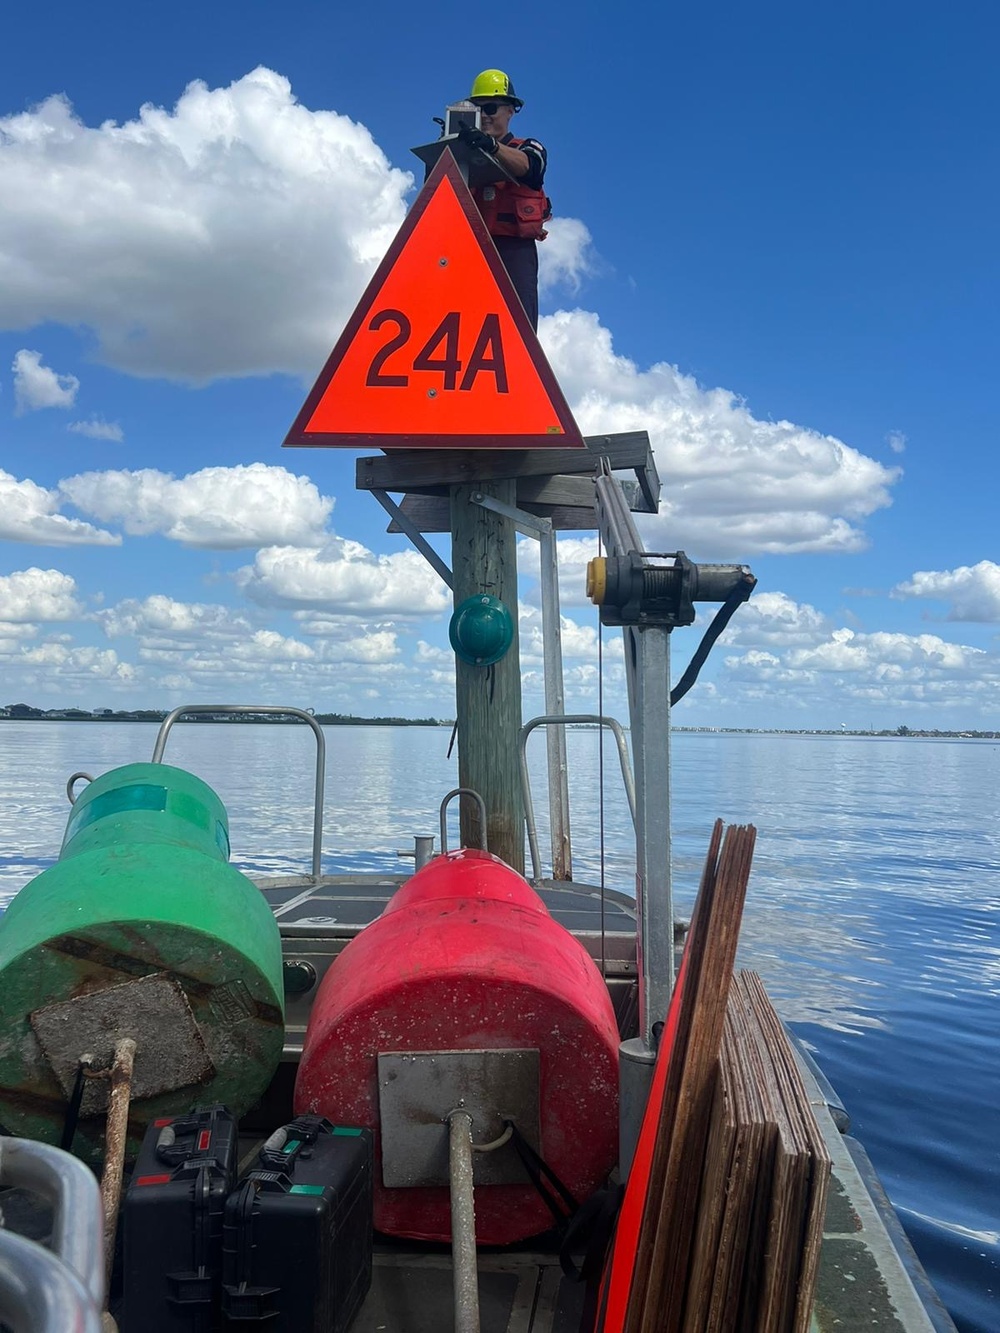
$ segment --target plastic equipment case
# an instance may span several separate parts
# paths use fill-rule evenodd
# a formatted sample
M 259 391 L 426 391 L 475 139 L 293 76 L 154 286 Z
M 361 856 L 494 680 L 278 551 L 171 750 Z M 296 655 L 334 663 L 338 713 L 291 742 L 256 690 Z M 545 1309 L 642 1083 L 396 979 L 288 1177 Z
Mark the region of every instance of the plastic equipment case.
M 209 1333 L 219 1322 L 223 1209 L 235 1183 L 238 1142 L 236 1122 L 224 1106 L 213 1106 L 179 1118 L 155 1120 L 146 1133 L 125 1198 L 123 1213 L 123 1331 L 137 1333 Z
M 259 1152 L 260 1165 L 243 1179 L 227 1201 L 224 1222 L 222 1311 L 225 1330 L 266 1327 L 276 1333 L 345 1333 L 370 1287 L 372 1267 L 373 1141 L 369 1129 L 335 1127 L 321 1116 L 302 1116 L 275 1132 Z

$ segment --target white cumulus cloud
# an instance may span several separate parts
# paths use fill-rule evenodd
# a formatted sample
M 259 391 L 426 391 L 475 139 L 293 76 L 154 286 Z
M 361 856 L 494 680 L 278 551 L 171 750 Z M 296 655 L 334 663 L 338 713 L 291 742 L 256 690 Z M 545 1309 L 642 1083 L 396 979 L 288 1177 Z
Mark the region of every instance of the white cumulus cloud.
M 983 651 L 943 640 L 937 636 L 926 634 L 916 636 L 895 632 L 859 633 L 848 628 L 836 629 L 825 641 L 809 647 L 792 649 L 785 658 L 793 668 L 823 671 L 845 672 L 874 670 L 880 673 L 893 668 L 908 668 L 923 672 L 930 670 L 965 670 L 973 661 L 987 656 Z
M 131 664 L 120 661 L 114 650 L 89 647 L 74 647 L 58 642 L 52 642 L 23 651 L 19 665 L 45 669 L 48 689 L 56 682 L 88 681 L 93 680 L 128 682 L 134 678 L 135 670 Z
M 84 521 L 67 517 L 59 512 L 63 497 L 58 492 L 45 489 L 29 479 L 20 480 L 0 468 L 0 539 L 51 546 L 96 545 L 119 545 L 122 539 L 117 535 L 95 527 Z
M 249 636 L 255 631 L 247 619 L 220 605 L 181 602 L 164 594 L 153 594 L 142 600 L 128 599 L 96 614 L 108 637 L 132 636 L 160 647 L 170 647 L 173 651 L 188 649 L 202 638 L 225 639 Z
M 1000 621 L 1000 564 L 984 559 L 973 566 L 961 566 L 949 571 L 917 571 L 911 579 L 896 586 L 890 595 L 899 599 L 923 599 L 944 601 L 950 603 L 947 615 L 948 621 L 961 621 L 991 623 Z
M 74 620 L 84 613 L 77 599 L 77 585 L 72 577 L 58 570 L 33 567 L 0 577 L 0 622 L 52 622 Z
M 119 522 L 130 536 L 161 535 L 190 547 L 226 549 L 317 541 L 333 507 L 333 500 L 322 496 L 310 479 L 292 474 L 283 468 L 257 463 L 232 467 L 210 467 L 180 478 L 153 469 L 89 472 L 62 480 L 59 492 L 80 511 L 106 522 Z
M 736 647 L 746 650 L 723 657 L 725 685 L 718 688 L 717 703 L 736 710 L 780 695 L 784 706 L 802 714 L 834 704 L 856 720 L 860 716 L 882 727 L 900 722 L 899 709 L 914 709 L 925 714 L 925 725 L 955 726 L 962 715 L 989 713 L 1000 698 L 1000 657 L 981 649 L 944 640 L 937 635 L 879 631 L 864 633 L 846 627 L 829 628 L 810 606 L 799 606 L 779 593 L 779 603 L 758 609 L 775 612 L 772 634 L 765 636 L 752 623 L 735 636 Z M 754 603 L 740 610 L 741 618 Z
M 659 517 L 636 520 L 651 549 L 688 549 L 702 558 L 740 559 L 755 553 L 840 552 L 861 550 L 867 543 L 860 521 L 890 502 L 890 488 L 900 474 L 835 438 L 789 422 L 759 420 L 735 394 L 723 388 L 707 389 L 665 361 L 645 370 L 614 352 L 611 336 L 594 313 L 577 310 L 544 317 L 539 336 L 584 434 L 648 429 L 663 488 Z
M 360 615 L 371 613 L 408 617 L 442 613 L 450 604 L 450 593 L 419 554 L 408 550 L 390 555 L 375 555 L 359 543 L 334 536 L 323 548 L 315 549 L 275 546 L 258 551 L 253 566 L 243 567 L 238 578 L 247 595 L 260 604 L 293 607 L 312 607 L 332 612 Z
M 397 634 L 388 628 L 351 636 L 336 641 L 323 644 L 322 657 L 325 662 L 334 663 L 383 664 L 400 658 L 400 651 Z
M 596 261 L 590 232 L 581 220 L 573 218 L 554 218 L 547 224 L 548 236 L 539 247 L 539 291 L 544 293 L 563 285 L 574 292 L 578 291 L 583 279 L 594 272 Z
M 308 109 L 297 102 L 287 79 L 263 66 L 221 89 L 190 83 L 172 110 L 146 105 L 126 124 L 85 125 L 63 96 L 53 96 L 29 110 L 0 120 L 0 287 L 0 326 L 25 329 L 47 320 L 94 329 L 104 361 L 130 373 L 204 382 L 216 377 L 285 371 L 304 375 L 317 370 L 404 215 L 412 175 L 392 167 L 365 127 L 334 111 Z
M 781 649 L 796 647 L 807 648 L 819 644 L 831 631 L 833 627 L 826 616 L 808 603 L 797 603 L 785 593 L 778 591 L 754 592 L 747 604 L 741 606 L 725 632 L 722 642 L 728 647 L 763 649 L 774 647 Z M 704 608 L 700 608 L 699 621 L 703 618 Z M 714 614 L 714 608 L 708 607 L 708 615 Z
M 581 659 L 596 661 L 598 657 L 598 639 L 596 625 L 583 625 L 564 615 L 560 615 L 560 632 L 563 660 Z M 541 610 L 522 602 L 519 606 L 519 635 L 522 660 L 527 663 L 538 664 L 542 662 L 544 654 Z
M 67 409 L 73 406 L 81 382 L 72 374 L 60 374 L 41 363 L 42 353 L 27 349 L 21 349 L 16 353 L 13 361 L 15 404 L 17 414 L 47 408 L 60 408 Z M 2 139 L 0 139 L 0 152 L 2 152 Z M 0 273 L 4 270 L 0 261 Z
M 454 672 L 454 654 L 450 648 L 443 648 L 432 645 L 423 640 L 419 640 L 413 658 L 415 664 L 420 667 L 428 667 L 443 671 Z

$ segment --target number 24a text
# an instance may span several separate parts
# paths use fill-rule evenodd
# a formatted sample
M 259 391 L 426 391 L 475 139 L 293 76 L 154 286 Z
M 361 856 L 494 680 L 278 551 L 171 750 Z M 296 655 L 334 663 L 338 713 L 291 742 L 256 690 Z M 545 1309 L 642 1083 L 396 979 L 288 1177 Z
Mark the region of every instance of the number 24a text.
M 397 309 L 383 309 L 374 314 L 367 327 L 372 333 L 394 324 L 397 330 L 373 355 L 366 378 L 367 387 L 401 388 L 409 385 L 408 370 L 442 373 L 444 390 L 471 391 L 480 374 L 493 374 L 497 393 L 507 393 L 509 389 L 498 314 L 486 314 L 468 359 L 464 363 L 460 355 L 461 321 L 460 311 L 448 312 L 410 362 L 405 349 L 411 338 L 412 326 L 408 317 Z

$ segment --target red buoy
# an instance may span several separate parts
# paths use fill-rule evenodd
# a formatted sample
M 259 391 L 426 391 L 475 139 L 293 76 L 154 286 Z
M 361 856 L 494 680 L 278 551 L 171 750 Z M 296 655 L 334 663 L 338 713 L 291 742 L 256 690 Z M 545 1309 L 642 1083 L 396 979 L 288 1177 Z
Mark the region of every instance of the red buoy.
M 328 970 L 314 1002 L 295 1089 L 295 1113 L 319 1113 L 338 1123 L 370 1127 L 375 1132 L 375 1227 L 386 1234 L 445 1242 L 451 1237 L 449 1191 L 446 1185 L 386 1186 L 383 1180 L 378 1056 L 394 1052 L 439 1053 L 442 1068 L 452 1052 L 538 1050 L 538 1148 L 545 1161 L 580 1202 L 601 1186 L 617 1157 L 619 1036 L 610 997 L 598 969 L 584 948 L 553 918 L 525 880 L 499 859 L 479 850 L 463 849 L 434 859 L 397 892 L 382 915 L 350 942 Z M 476 1234 L 480 1243 L 509 1244 L 550 1228 L 551 1212 L 525 1175 L 522 1183 L 482 1184 L 476 1187 Z M 393 1128 L 405 1152 L 405 1125 Z M 446 1159 L 447 1128 L 440 1129 Z

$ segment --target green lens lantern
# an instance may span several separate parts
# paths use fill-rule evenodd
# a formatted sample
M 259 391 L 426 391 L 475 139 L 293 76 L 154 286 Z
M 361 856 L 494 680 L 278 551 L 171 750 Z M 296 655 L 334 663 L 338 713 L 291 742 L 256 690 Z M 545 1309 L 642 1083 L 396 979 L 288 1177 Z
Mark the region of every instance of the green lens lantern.
M 486 666 L 495 663 L 507 653 L 513 642 L 514 628 L 511 613 L 505 604 L 497 598 L 487 594 L 476 594 L 464 600 L 455 610 L 449 623 L 449 638 L 454 651 L 459 658 L 469 664 Z

